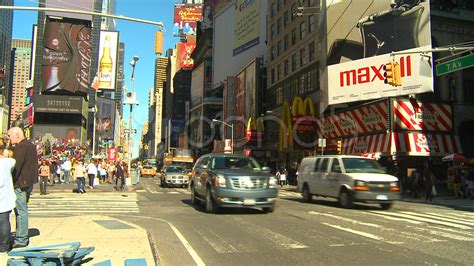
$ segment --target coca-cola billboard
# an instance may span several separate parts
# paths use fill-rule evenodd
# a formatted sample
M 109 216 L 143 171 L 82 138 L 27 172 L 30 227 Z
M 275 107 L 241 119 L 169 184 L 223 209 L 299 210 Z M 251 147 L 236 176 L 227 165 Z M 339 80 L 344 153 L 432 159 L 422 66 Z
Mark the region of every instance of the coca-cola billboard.
M 41 68 L 42 74 L 42 83 L 41 92 L 55 92 L 66 91 L 74 93 L 80 92 L 85 94 L 89 86 L 89 70 L 91 63 L 91 28 L 86 21 L 82 24 L 66 22 L 47 21 L 45 27 L 43 42 L 44 49 Z

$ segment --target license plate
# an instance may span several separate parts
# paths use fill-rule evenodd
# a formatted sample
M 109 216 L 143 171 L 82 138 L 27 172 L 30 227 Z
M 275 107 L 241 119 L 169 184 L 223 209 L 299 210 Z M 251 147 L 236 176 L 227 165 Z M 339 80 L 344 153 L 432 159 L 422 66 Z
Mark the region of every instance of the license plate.
M 387 195 L 377 195 L 376 198 L 378 200 L 388 200 L 388 199 Z
M 255 205 L 256 203 L 257 202 L 253 199 L 244 199 L 243 204 L 246 205 Z

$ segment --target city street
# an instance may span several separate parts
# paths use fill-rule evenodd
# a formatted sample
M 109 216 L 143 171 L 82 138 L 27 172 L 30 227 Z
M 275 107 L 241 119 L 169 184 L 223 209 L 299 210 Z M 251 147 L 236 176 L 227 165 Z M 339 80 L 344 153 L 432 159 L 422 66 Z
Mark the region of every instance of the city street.
M 426 204 L 418 202 L 398 202 L 391 211 L 383 211 L 376 205 L 357 204 L 355 209 L 349 210 L 339 208 L 333 199 L 314 198 L 312 203 L 305 203 L 300 200 L 300 195 L 294 191 L 280 190 L 276 211 L 268 215 L 256 209 L 228 209 L 217 215 L 204 213 L 203 207 L 193 207 L 190 203 L 190 191 L 184 188 L 160 188 L 158 178 L 140 178 L 142 189 L 132 192 L 92 192 L 80 196 L 93 202 L 88 204 L 78 201 L 61 202 L 60 198 L 55 199 L 56 204 L 65 204 L 70 206 L 61 211 L 48 210 L 41 207 L 40 200 L 45 201 L 63 194 L 52 193 L 45 198 L 33 197 L 31 211 L 33 216 L 85 214 L 89 212 L 105 214 L 141 226 L 148 231 L 151 244 L 161 265 L 281 265 L 300 264 L 323 265 L 346 264 L 380 264 L 389 265 L 412 264 L 463 265 L 472 264 L 472 251 L 474 239 L 474 227 L 472 223 L 474 212 L 465 210 L 467 205 L 474 206 L 474 200 L 464 200 L 464 210 L 437 205 Z M 90 209 L 91 203 L 102 207 Z M 68 193 L 72 199 L 78 195 Z

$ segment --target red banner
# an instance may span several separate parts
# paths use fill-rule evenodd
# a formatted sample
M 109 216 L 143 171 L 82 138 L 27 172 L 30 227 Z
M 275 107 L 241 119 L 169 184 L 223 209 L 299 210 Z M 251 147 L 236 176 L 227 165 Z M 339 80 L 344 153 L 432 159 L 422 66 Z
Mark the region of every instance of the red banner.
M 178 61 L 179 63 L 179 68 L 186 69 L 192 69 L 194 66 L 194 62 L 192 58 L 191 59 L 191 55 L 196 46 L 196 43 L 188 42 L 186 43 L 178 43 L 179 55 Z
M 118 154 L 117 148 L 109 148 L 107 152 L 107 157 L 109 161 L 116 161 L 117 159 L 117 152 Z

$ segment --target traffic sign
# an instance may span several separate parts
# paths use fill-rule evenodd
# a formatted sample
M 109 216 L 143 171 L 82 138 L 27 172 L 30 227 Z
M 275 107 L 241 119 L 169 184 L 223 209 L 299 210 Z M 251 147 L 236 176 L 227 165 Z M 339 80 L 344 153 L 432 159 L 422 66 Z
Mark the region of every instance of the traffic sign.
M 440 76 L 449 73 L 473 66 L 474 66 L 474 54 L 470 54 L 465 56 L 454 59 L 437 65 L 436 68 L 436 72 L 437 76 Z

